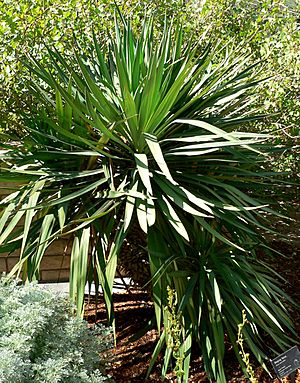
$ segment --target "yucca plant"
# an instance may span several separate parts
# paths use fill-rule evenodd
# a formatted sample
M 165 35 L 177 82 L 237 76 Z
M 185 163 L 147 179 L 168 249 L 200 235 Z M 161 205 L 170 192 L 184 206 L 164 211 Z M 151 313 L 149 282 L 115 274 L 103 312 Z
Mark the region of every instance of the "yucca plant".
M 219 383 L 226 382 L 223 365 L 224 349 L 224 333 L 228 336 L 243 367 L 236 344 L 237 326 L 242 320 L 242 309 L 246 310 L 251 326 L 244 330 L 245 342 L 262 365 L 266 351 L 259 334 L 268 333 L 281 349 L 290 343 L 285 330 L 293 331 L 291 322 L 280 300 L 284 295 L 268 267 L 256 258 L 256 251 L 263 243 L 262 235 L 266 222 L 265 215 L 272 212 L 265 203 L 256 199 L 257 190 L 266 190 L 272 177 L 262 169 L 267 157 L 267 136 L 241 132 L 241 125 L 256 119 L 251 108 L 251 94 L 257 83 L 254 74 L 255 66 L 246 67 L 248 58 L 224 48 L 224 60 L 218 66 L 212 61 L 216 50 L 220 54 L 221 47 L 209 44 L 204 50 L 193 45 L 191 37 L 184 38 L 181 27 L 166 26 L 157 39 L 153 38 L 153 21 L 145 21 L 138 37 L 133 32 L 129 24 L 120 14 L 121 22 L 102 44 L 94 37 L 94 44 L 88 56 L 82 55 L 78 46 L 73 57 L 66 59 L 53 49 L 49 49 L 52 67 L 46 69 L 33 59 L 28 65 L 37 78 L 28 85 L 40 106 L 26 117 L 27 134 L 19 145 L 6 144 L 2 159 L 5 165 L 1 172 L 1 180 L 20 182 L 23 186 L 4 200 L 0 224 L 1 252 L 20 250 L 20 260 L 11 274 L 23 272 L 23 279 L 39 279 L 39 266 L 45 250 L 54 241 L 62 236 L 73 237 L 70 273 L 70 297 L 77 302 L 78 314 L 83 312 L 84 286 L 92 282 L 103 289 L 109 320 L 113 325 L 113 283 L 122 246 L 137 222 L 146 238 L 152 290 L 158 330 L 167 319 L 164 309 L 167 304 L 167 285 L 176 290 L 178 304 L 178 314 L 181 321 L 181 345 L 177 355 L 182 356 L 183 380 L 187 383 L 192 342 L 198 342 L 209 378 Z M 150 369 L 168 337 L 164 329 L 153 355 Z M 172 351 L 167 347 L 162 374 L 166 374 Z M 22 217 L 25 221 L 22 230 L 14 229 Z

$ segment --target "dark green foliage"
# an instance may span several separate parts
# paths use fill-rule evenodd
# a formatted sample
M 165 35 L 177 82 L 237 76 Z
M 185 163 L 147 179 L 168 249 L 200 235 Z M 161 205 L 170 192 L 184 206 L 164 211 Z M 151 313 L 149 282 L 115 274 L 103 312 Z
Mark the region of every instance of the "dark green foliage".
M 206 370 L 211 380 L 220 383 L 226 383 L 223 366 L 225 331 L 227 333 L 239 360 L 242 364 L 236 345 L 237 327 L 242 319 L 242 309 L 246 310 L 250 326 L 245 329 L 245 341 L 260 363 L 264 362 L 266 350 L 260 339 L 261 332 L 267 333 L 276 341 L 278 348 L 285 348 L 290 342 L 285 330 L 293 331 L 292 324 L 280 300 L 288 300 L 269 269 L 256 258 L 256 251 L 264 246 L 262 230 L 267 231 L 266 214 L 275 214 L 265 202 L 254 197 L 262 190 L 266 191 L 275 176 L 264 170 L 272 149 L 267 143 L 269 136 L 241 131 L 241 126 L 260 119 L 253 112 L 252 97 L 259 83 L 255 76 L 256 66 L 246 66 L 250 59 L 240 51 L 209 45 L 199 52 L 199 46 L 192 46 L 190 36 L 185 36 L 180 25 L 173 28 L 166 24 L 155 41 L 152 20 L 144 22 L 140 34 L 136 35 L 121 14 L 121 27 L 116 23 L 114 32 L 99 40 L 95 35 L 90 55 L 82 55 L 78 49 L 73 56 L 66 58 L 53 49 L 49 50 L 51 65 L 46 68 L 34 59 L 29 65 L 35 79 L 30 82 L 32 95 L 38 100 L 38 109 L 23 121 L 27 133 L 19 146 L 10 146 L 1 156 L 7 167 L 1 178 L 24 182 L 24 188 L 2 202 L 3 210 L 0 222 L 0 239 L 1 251 L 21 250 L 20 261 L 11 274 L 24 270 L 29 280 L 38 279 L 40 262 L 47 246 L 62 235 L 72 235 L 70 296 L 77 304 L 78 314 L 83 311 L 84 284 L 94 281 L 97 289 L 102 285 L 110 322 L 114 324 L 112 289 L 119 256 L 126 238 L 137 223 L 146 235 L 153 296 L 158 329 L 164 323 L 167 329 L 167 319 L 163 314 L 167 301 L 167 285 L 176 290 L 182 324 L 181 343 L 178 353 L 183 361 L 183 380 L 187 382 L 192 341 L 196 341 L 201 348 Z M 164 345 L 166 334 L 164 329 L 152 360 Z M 25 218 L 22 234 L 13 230 L 21 218 Z M 171 353 L 167 351 L 162 374 L 167 370 Z M 217 53 L 219 64 L 212 61 Z

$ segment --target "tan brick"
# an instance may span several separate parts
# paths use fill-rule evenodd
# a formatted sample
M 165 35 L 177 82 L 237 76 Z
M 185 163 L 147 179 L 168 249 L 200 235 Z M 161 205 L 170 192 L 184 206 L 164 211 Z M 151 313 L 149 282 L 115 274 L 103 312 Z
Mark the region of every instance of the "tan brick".
M 67 281 L 69 277 L 70 254 L 72 245 L 68 238 L 63 238 L 57 240 L 49 246 L 41 262 L 41 279 L 45 281 Z M 19 259 L 19 250 L 18 250 L 10 254 L 0 254 L 0 272 L 4 271 L 9 272 L 18 261 Z M 1 200 L 11 193 L 20 189 L 21 185 L 14 183 L 7 182 L 0 184 L 0 200 Z M 25 215 L 24 215 L 16 227 L 21 227 L 24 225 Z
M 43 270 L 53 270 L 53 269 L 57 270 L 64 269 L 68 269 L 70 265 L 70 256 L 66 255 L 65 256 L 61 255 L 62 256 L 57 255 L 53 256 L 49 255 L 45 255 L 42 260 L 40 269 Z
M 42 258 L 41 265 L 41 270 L 53 270 L 68 269 L 70 264 L 70 256 L 67 255 L 63 256 L 52 256 L 46 255 Z M 0 259 L 0 271 L 5 269 L 5 271 L 8 266 L 8 270 L 11 270 L 16 263 L 17 263 L 20 257 L 12 256 L 5 257 L 1 256 Z
M 70 255 L 72 246 L 72 243 L 67 240 L 69 239 L 57 239 L 50 245 L 46 251 L 46 255 L 54 256 L 55 255 L 61 255 L 65 254 Z M 7 253 L 2 253 L 1 252 L 0 257 L 8 257 L 6 256 L 13 257 L 18 257 L 20 253 L 19 249 L 9 254 Z
M 64 253 L 69 254 L 70 254 L 72 245 L 72 243 L 69 243 L 69 241 L 65 239 L 57 239 L 50 245 L 46 252 L 47 255 L 63 255 Z
M 6 258 L 7 265 L 8 269 L 7 271 L 10 271 L 18 261 L 19 259 L 19 257 L 12 257 L 10 256 Z
M 6 264 L 6 259 L 1 257 L 0 260 L 0 273 L 7 272 L 8 272 Z
M 19 190 L 19 185 L 15 183 L 11 182 L 2 182 L 0 185 L 0 194 L 10 194 L 11 192 Z
M 40 280 L 43 282 L 64 282 L 69 280 L 69 270 L 59 270 L 61 271 L 55 270 L 48 270 L 46 271 L 41 271 L 40 276 Z
M 0 254 L 0 258 L 12 257 L 16 258 L 19 257 L 20 251 L 18 250 L 16 251 L 15 251 L 11 253 L 2 253 Z

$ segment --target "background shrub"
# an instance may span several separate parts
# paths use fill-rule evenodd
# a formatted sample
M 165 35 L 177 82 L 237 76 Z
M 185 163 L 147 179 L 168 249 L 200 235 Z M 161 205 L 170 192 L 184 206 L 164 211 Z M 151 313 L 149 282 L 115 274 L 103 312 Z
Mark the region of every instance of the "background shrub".
M 17 5 L 13 0 L 0 0 L 0 54 L 1 58 L 0 67 L 0 129 L 8 131 L 10 135 L 14 132 L 20 132 L 20 121 L 16 114 L 21 110 L 30 110 L 32 100 L 27 84 L 28 75 L 23 64 L 23 60 L 26 55 L 34 56 L 46 64 L 47 60 L 47 50 L 44 44 L 54 45 L 61 53 L 70 54 L 73 49 L 73 33 L 84 51 L 90 46 L 92 39 L 92 30 L 103 36 L 113 25 L 115 8 L 115 2 L 107 0 L 69 0 L 65 1 L 59 0 L 20 0 Z M 156 14 L 156 24 L 162 25 L 166 14 L 170 16 L 176 16 L 185 8 L 182 2 L 177 0 L 168 1 L 161 0 L 158 7 L 156 3 L 145 1 L 130 0 L 125 2 L 118 2 L 123 13 L 131 17 L 135 28 L 138 28 L 141 19 L 144 15 L 146 10 L 149 15 Z
M 37 284 L 28 284 L 24 286 L 18 286 L 15 282 L 7 284 L 1 279 L 0 287 L 0 382 L 5 383 L 49 382 L 78 383 L 92 382 L 97 383 L 108 382 L 109 380 L 103 376 L 99 369 L 100 364 L 99 353 L 107 349 L 110 344 L 109 330 L 102 327 L 92 330 L 88 329 L 86 323 L 77 317 L 70 316 L 71 308 L 64 296 L 45 289 L 40 288 Z
M 223 45 L 243 46 L 243 50 L 250 53 L 252 62 L 263 61 L 263 77 L 270 77 L 266 85 L 261 87 L 256 99 L 258 112 L 273 114 L 269 119 L 256 125 L 256 129 L 276 132 L 276 144 L 284 144 L 288 147 L 274 164 L 280 170 L 298 172 L 300 102 L 299 95 L 300 56 L 298 43 L 300 38 L 299 17 L 299 4 L 292 0 L 258 0 L 250 2 L 246 0 L 206 0 L 200 2 L 196 0 L 185 1 L 179 0 L 153 2 L 132 0 L 117 1 L 123 14 L 131 18 L 133 29 L 139 28 L 144 14 L 154 15 L 157 31 L 162 26 L 164 17 L 180 19 L 185 30 L 195 30 L 193 39 L 198 40 L 205 30 L 211 39 L 219 41 Z M 72 37 L 74 33 L 83 50 L 90 46 L 92 39 L 92 29 L 103 37 L 107 28 L 112 27 L 116 3 L 108 0 L 103 1 L 71 0 L 66 1 L 56 0 L 38 1 L 20 0 L 17 5 L 11 0 L 0 0 L 0 54 L 2 58 L 0 65 L 0 128 L 8 130 L 11 136 L 12 132 L 20 132 L 20 121 L 16 114 L 18 110 L 30 110 L 33 101 L 29 92 L 26 79 L 27 74 L 22 63 L 25 54 L 33 55 L 45 63 L 47 59 L 47 51 L 44 47 L 45 44 L 55 45 L 58 50 L 67 54 L 72 52 Z
M 195 14 L 199 14 L 197 22 L 203 27 L 209 24 L 212 37 L 219 38 L 223 44 L 229 43 L 235 46 L 243 46 L 242 50 L 249 53 L 252 63 L 260 61 L 263 69 L 261 75 L 269 80 L 259 87 L 256 97 L 251 100 L 256 103 L 258 113 L 270 115 L 264 121 L 256 124 L 256 130 L 272 132 L 275 136 L 274 144 L 285 144 L 285 150 L 273 165 L 276 169 L 299 173 L 299 164 L 297 160 L 299 155 L 300 119 L 300 51 L 299 47 L 300 33 L 299 21 L 300 17 L 300 4 L 295 1 L 269 0 L 252 1 L 242 0 L 222 0 L 218 2 L 207 0 L 195 9 Z

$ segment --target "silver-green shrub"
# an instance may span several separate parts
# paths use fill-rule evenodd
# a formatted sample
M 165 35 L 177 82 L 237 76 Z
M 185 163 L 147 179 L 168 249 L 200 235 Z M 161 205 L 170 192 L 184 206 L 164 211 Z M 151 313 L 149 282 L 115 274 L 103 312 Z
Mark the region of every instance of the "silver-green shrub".
M 89 383 L 98 383 L 109 382 L 108 378 L 104 376 L 100 370 L 101 364 L 99 354 L 109 348 L 111 340 L 110 330 L 102 326 L 90 330 L 84 321 L 77 317 L 72 317 L 70 304 L 63 295 L 42 288 L 36 284 L 19 285 L 15 282 L 10 284 L 0 279 L 0 383 L 7 383 Z

